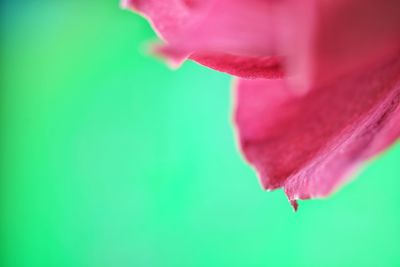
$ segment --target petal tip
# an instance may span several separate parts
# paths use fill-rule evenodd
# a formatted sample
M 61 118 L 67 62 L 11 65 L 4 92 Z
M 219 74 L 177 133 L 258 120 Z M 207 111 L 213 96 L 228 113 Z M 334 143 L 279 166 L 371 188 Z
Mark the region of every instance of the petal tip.
M 181 53 L 180 51 L 176 51 L 168 46 L 166 45 L 154 45 L 150 47 L 150 51 L 154 54 L 161 57 L 165 59 L 169 67 L 173 69 L 177 69 L 178 68 L 187 60 L 188 56 L 186 53 Z

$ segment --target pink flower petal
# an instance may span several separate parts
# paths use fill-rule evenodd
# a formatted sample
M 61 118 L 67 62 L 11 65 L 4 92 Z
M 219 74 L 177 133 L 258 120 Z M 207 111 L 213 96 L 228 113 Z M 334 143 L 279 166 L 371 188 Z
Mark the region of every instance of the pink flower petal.
M 381 151 L 398 139 L 400 135 L 400 58 L 396 59 L 363 72 L 346 76 L 328 86 L 312 90 L 308 94 L 301 96 L 293 95 L 283 80 L 272 80 L 262 79 L 252 80 L 240 79 L 238 83 L 235 120 L 238 128 L 241 148 L 246 158 L 258 170 L 263 188 L 271 190 L 283 187 L 291 203 L 297 208 L 296 200 L 323 197 L 328 195 L 346 180 L 355 169 L 367 159 Z
M 277 1 L 267 0 L 127 0 L 125 4 L 148 17 L 167 44 L 158 51 L 167 56 L 176 64 L 190 57 L 203 65 L 238 76 L 251 78 L 260 77 L 276 77 L 274 68 L 270 69 L 269 60 L 263 65 L 266 58 L 286 58 L 284 66 L 279 66 L 280 72 L 286 71 L 292 84 L 306 91 L 311 87 L 320 86 L 348 73 L 375 63 L 383 58 L 393 57 L 400 47 L 400 0 L 338 0 L 334 1 L 304 0 L 295 1 L 285 0 Z M 245 62 L 245 67 L 241 67 L 240 62 Z
M 246 78 L 282 78 L 284 74 L 282 63 L 282 59 L 278 57 L 269 56 L 265 57 L 254 57 L 236 56 L 227 54 L 219 53 L 215 54 L 209 53 L 210 54 L 195 53 L 190 56 L 190 59 L 194 60 L 199 63 L 205 66 L 234 75 Z
M 148 17 L 166 43 L 164 47 L 158 48 L 157 52 L 166 56 L 175 64 L 179 63 L 188 58 L 192 59 L 217 70 L 227 72 L 234 75 L 248 77 L 269 77 L 276 76 L 268 71 L 275 73 L 277 68 L 281 69 L 281 65 L 277 67 L 277 48 L 278 40 L 284 31 L 280 30 L 279 22 L 281 15 L 280 6 L 270 1 L 260 0 L 211 0 L 199 1 L 167 0 L 129 0 L 125 5 L 133 8 Z
M 258 171 L 264 188 L 271 189 L 283 188 L 293 206 L 297 208 L 296 200 L 326 196 L 348 179 L 349 174 L 367 159 L 375 155 L 397 140 L 400 134 L 400 0 L 338 0 L 332 1 L 308 0 L 127 0 L 123 3 L 147 17 L 165 43 L 156 48 L 156 52 L 163 55 L 176 65 L 187 59 L 191 59 L 211 68 L 241 77 L 238 82 L 236 119 L 241 147 L 247 159 Z

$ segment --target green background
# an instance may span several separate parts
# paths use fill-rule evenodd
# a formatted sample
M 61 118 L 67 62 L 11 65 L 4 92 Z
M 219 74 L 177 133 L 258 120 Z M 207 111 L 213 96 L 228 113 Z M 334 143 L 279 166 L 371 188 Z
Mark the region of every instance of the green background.
M 399 145 L 394 147 L 363 170 L 357 179 L 328 199 L 301 202 L 298 214 L 293 212 L 282 191 L 269 193 L 262 191 L 252 169 L 246 165 L 237 149 L 230 118 L 232 99 L 229 77 L 189 62 L 177 71 L 171 71 L 159 60 L 144 53 L 146 42 L 156 39 L 145 20 L 130 12 L 121 10 L 117 1 L 9 1 L 1 1 L 1 91 L 2 95 L 1 228 L 1 266 L 36 267 L 89 267 L 294 266 L 320 267 L 339 266 L 400 266 L 400 204 Z

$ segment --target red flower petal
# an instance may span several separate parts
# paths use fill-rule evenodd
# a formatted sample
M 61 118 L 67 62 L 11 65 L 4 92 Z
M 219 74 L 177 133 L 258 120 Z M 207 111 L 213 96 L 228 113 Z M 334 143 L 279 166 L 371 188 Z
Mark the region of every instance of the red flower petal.
M 350 173 L 366 160 L 394 142 L 400 135 L 400 58 L 368 70 L 345 77 L 327 86 L 312 90 L 308 94 L 301 96 L 293 95 L 286 85 L 284 80 L 239 80 L 237 91 L 237 104 L 235 118 L 239 133 L 240 144 L 246 158 L 258 171 L 263 187 L 270 190 L 282 187 L 295 208 L 295 200 L 328 196 L 336 188 L 345 181 Z

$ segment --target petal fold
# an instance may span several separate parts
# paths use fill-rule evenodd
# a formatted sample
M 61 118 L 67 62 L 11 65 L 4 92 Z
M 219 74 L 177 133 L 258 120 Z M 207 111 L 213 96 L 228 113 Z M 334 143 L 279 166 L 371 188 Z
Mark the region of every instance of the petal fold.
M 297 199 L 319 198 L 327 196 L 348 179 L 349 175 L 368 159 L 380 152 L 399 138 L 400 132 L 400 57 L 393 60 L 380 64 L 368 70 L 343 77 L 327 86 L 319 88 L 301 96 L 293 94 L 284 80 L 276 80 L 258 79 L 254 80 L 240 79 L 237 85 L 235 119 L 238 131 L 240 146 L 246 158 L 257 170 L 264 188 L 269 190 L 283 188 L 293 205 Z

